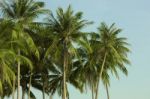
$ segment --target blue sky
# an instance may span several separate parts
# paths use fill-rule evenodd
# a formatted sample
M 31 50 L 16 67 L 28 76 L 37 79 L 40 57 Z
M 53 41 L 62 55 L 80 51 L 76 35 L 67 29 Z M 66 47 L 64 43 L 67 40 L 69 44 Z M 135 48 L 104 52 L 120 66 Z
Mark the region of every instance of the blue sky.
M 150 5 L 149 7 L 150 1 L 148 0 L 42 0 L 46 2 L 46 7 L 50 9 L 51 9 L 52 13 L 56 11 L 57 7 L 67 8 L 68 5 L 71 4 L 74 10 L 77 11 L 82 11 L 84 14 L 84 18 L 89 20 L 90 21 L 94 21 L 94 24 L 87 28 L 87 31 L 96 31 L 96 28 L 99 26 L 100 22 L 105 22 L 108 24 L 115 22 L 117 26 L 123 29 L 122 35 L 128 38 L 129 43 L 131 44 L 130 48 L 131 48 L 132 53 L 130 53 L 129 58 L 131 61 L 131 66 L 128 66 L 129 73 L 128 77 L 126 77 L 121 74 L 121 76 L 120 80 L 118 80 L 114 77 L 111 78 L 111 82 L 110 93 L 111 99 L 150 99 L 150 71 L 149 73 L 150 67 L 150 35 Z M 70 94 L 70 98 L 73 99 L 91 99 L 91 95 L 90 91 L 88 91 L 82 94 L 71 86 L 69 85 Z M 106 99 L 104 87 L 100 90 L 100 98 Z M 58 99 L 57 94 L 54 98 L 54 99 Z

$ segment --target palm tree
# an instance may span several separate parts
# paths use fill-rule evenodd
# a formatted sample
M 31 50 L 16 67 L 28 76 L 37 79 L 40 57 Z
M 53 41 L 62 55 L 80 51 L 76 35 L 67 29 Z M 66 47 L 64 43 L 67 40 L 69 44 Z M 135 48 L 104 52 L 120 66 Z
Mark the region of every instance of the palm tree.
M 90 23 L 85 20 L 82 20 L 82 14 L 81 12 L 77 12 L 75 15 L 73 11 L 71 8 L 71 6 L 70 5 L 66 11 L 65 12 L 62 8 L 58 8 L 57 12 L 57 16 L 55 18 L 52 14 L 48 20 L 49 27 L 51 30 L 53 34 L 50 35 L 54 35 L 54 39 L 53 42 L 49 48 L 47 52 L 47 54 L 51 56 L 52 61 L 55 60 L 54 62 L 58 60 L 60 60 L 64 61 L 59 63 L 63 63 L 63 65 L 62 64 L 59 66 L 63 66 L 63 84 L 62 90 L 63 94 L 62 95 L 62 99 L 66 99 L 66 93 L 67 95 L 66 89 L 67 87 L 66 82 L 68 78 L 68 68 L 71 68 L 69 67 L 68 66 L 69 62 L 71 62 L 70 59 L 71 59 L 73 54 L 76 55 L 76 50 L 74 46 L 73 47 L 73 43 L 77 43 L 82 36 L 80 35 L 84 34 L 80 30 L 88 24 Z
M 10 0 L 2 0 L 0 3 L 1 11 L 3 12 L 3 16 L 6 20 L 7 19 L 13 20 L 11 21 L 15 23 L 14 29 L 13 27 L 14 30 L 13 35 L 14 36 L 16 37 L 13 37 L 13 40 L 15 40 L 15 42 L 21 39 L 25 39 L 23 40 L 27 41 L 26 43 L 30 49 L 30 51 L 34 53 L 38 56 L 38 51 L 32 39 L 28 33 L 23 30 L 28 29 L 29 29 L 29 26 L 34 24 L 33 23 L 34 19 L 38 17 L 39 14 L 42 14 L 48 11 L 44 9 L 43 10 L 44 4 L 43 2 L 36 2 L 32 0 L 12 0 L 14 1 Z M 18 60 L 18 89 L 17 94 L 18 92 L 17 99 L 21 98 L 20 97 L 19 89 L 20 85 L 20 63 Z M 18 46 L 17 51 L 18 56 L 21 55 L 22 51 L 21 53 L 21 47 L 20 49 Z M 22 42 L 23 43 L 25 41 L 22 41 Z
M 0 49 L 0 76 L 1 74 L 0 79 L 0 95 L 3 95 L 3 85 L 4 83 L 8 83 L 9 86 L 12 87 L 12 82 L 15 77 L 15 75 L 11 68 L 11 66 L 13 59 L 15 56 L 15 55 L 11 50 L 5 49 Z
M 107 99 L 110 99 L 109 93 L 109 89 L 108 88 L 110 85 L 110 78 L 108 73 L 108 69 L 106 68 L 103 72 L 102 77 L 102 81 L 105 88 L 106 89 Z
M 120 37 L 118 36 L 121 31 L 122 30 L 115 27 L 114 28 L 114 24 L 112 24 L 109 28 L 105 23 L 101 23 L 101 24 L 100 28 L 98 28 L 100 35 L 100 45 L 101 49 L 100 51 L 101 55 L 99 61 L 99 62 L 101 65 L 99 68 L 100 72 L 99 70 L 99 78 L 97 82 L 95 99 L 98 99 L 98 91 L 100 80 L 101 82 L 103 72 L 106 67 L 110 69 L 111 71 L 117 75 L 118 75 L 117 71 L 117 67 L 118 68 L 126 74 L 127 74 L 127 70 L 125 66 L 125 64 L 129 64 L 129 59 L 128 61 L 127 55 L 129 51 L 128 46 L 127 48 L 128 44 L 126 41 L 126 38 Z
M 107 95 L 107 99 L 110 99 L 108 87 L 107 83 L 105 86 Z
M 33 74 L 31 74 L 30 69 L 23 65 L 21 71 L 21 77 L 20 81 L 22 89 L 22 99 L 25 99 L 25 94 L 27 94 L 28 98 L 29 99 L 31 97 L 33 99 L 35 99 L 35 96 L 33 92 L 31 90 L 30 92 L 31 84 L 31 79 L 32 81 L 31 76 L 32 78 Z M 32 61 L 32 63 L 33 63 L 33 62 Z
M 34 64 L 36 68 L 35 67 L 33 76 L 36 75 L 34 76 L 38 75 L 40 79 L 41 80 L 37 82 L 40 82 L 38 84 L 34 82 L 36 82 L 36 78 L 35 80 L 33 77 L 33 81 L 34 80 L 32 84 L 33 86 L 34 87 L 38 89 L 42 92 L 43 98 L 44 99 L 45 99 L 45 93 L 48 94 L 47 90 L 49 77 L 49 73 L 51 65 L 51 60 L 46 57 L 45 56 L 46 50 L 47 50 L 49 46 L 49 42 L 51 42 L 51 38 L 46 34 L 50 33 L 46 30 L 48 30 L 46 26 L 46 24 L 41 25 L 43 26 L 34 27 L 34 30 L 32 30 L 37 32 L 33 33 L 32 32 L 33 38 L 34 39 L 36 46 L 37 44 L 37 48 L 39 49 L 40 56 L 39 60 L 35 59 L 33 59 Z M 42 87 L 37 87 L 40 86 Z
M 45 99 L 45 93 L 48 94 L 47 90 L 47 86 L 46 86 L 48 82 L 47 80 L 50 78 L 48 78 L 49 70 L 50 65 L 51 67 L 50 61 L 46 58 L 44 56 L 46 51 L 49 46 L 49 42 L 50 42 L 49 38 L 46 33 L 47 33 L 45 26 L 45 24 L 41 25 L 34 26 L 33 25 L 32 30 L 27 30 L 30 34 L 31 35 L 33 40 L 39 51 L 39 59 L 32 54 L 32 52 L 29 56 L 28 54 L 28 57 L 32 62 L 35 68 L 33 69 L 32 74 L 31 76 L 30 73 L 31 73 L 28 68 L 24 67 L 23 66 L 22 73 L 22 77 L 21 81 L 26 83 L 24 86 L 27 86 L 25 87 L 22 86 L 22 88 L 24 88 L 25 91 L 23 92 L 27 93 L 25 92 L 30 89 L 31 86 L 35 88 L 36 89 L 37 89 L 42 92 L 43 98 L 44 99 Z M 28 99 L 36 97 L 32 94 L 34 93 L 32 91 L 30 96 L 30 92 L 28 92 Z M 28 87 L 27 85 L 28 83 Z
M 1 85 L 6 85 L 6 84 L 3 83 L 7 83 L 7 85 L 7 86 L 10 86 L 6 88 L 11 91 L 6 91 L 8 92 L 12 91 L 10 87 L 12 87 L 13 86 L 12 81 L 13 80 L 17 79 L 16 78 L 15 73 L 12 69 L 13 62 L 15 57 L 15 53 L 10 49 L 9 49 L 8 45 L 9 47 L 9 41 L 8 43 L 9 36 L 6 35 L 10 32 L 10 29 L 12 25 L 9 21 L 6 21 L 1 19 L 0 22 L 0 46 L 1 44 L 0 48 L 1 52 L 0 50 L 0 56 L 1 60 L 0 65 L 1 63 L 0 70 L 0 75 L 1 73 L 0 82 L 1 83 L 0 86 L 0 92 L 2 96 L 2 92 L 4 97 L 5 95 L 5 94 L 3 90 L 7 87 L 3 86 Z
M 63 83 L 63 69 L 62 67 L 64 66 L 60 66 L 55 64 L 56 65 L 52 65 L 50 68 L 50 72 L 51 74 L 49 76 L 49 80 L 48 91 L 50 92 L 51 96 L 55 94 L 57 92 L 60 97 L 63 93 L 62 91 Z M 75 88 L 79 89 L 80 92 L 84 91 L 83 90 L 83 86 L 79 79 L 78 70 L 79 72 L 78 68 L 79 69 L 77 64 L 81 63 L 79 62 L 81 61 L 75 61 L 70 64 L 68 65 L 71 66 L 72 64 L 72 67 L 68 69 L 68 75 L 67 82 L 74 86 Z M 67 96 L 68 99 L 69 99 L 69 93 L 68 88 L 66 88 Z
M 11 31 L 10 27 L 11 29 L 13 25 L 12 24 L 10 21 L 2 20 L 1 19 L 0 26 L 0 46 L 1 44 L 0 48 L 1 52 L 0 50 L 1 64 L 0 62 L 1 66 L 1 78 L 0 83 L 1 81 L 2 85 L 6 85 L 6 86 L 3 87 L 4 89 L 9 90 L 11 91 L 5 91 L 6 93 L 9 92 L 10 92 L 9 95 L 13 90 L 13 94 L 15 89 L 15 84 L 14 82 L 16 79 L 15 75 L 16 71 L 14 70 L 16 65 L 15 63 L 14 65 L 15 61 L 20 60 L 20 63 L 26 63 L 28 64 L 29 63 L 31 67 L 31 62 L 27 59 L 25 57 L 16 55 L 13 50 L 12 48 L 11 50 L 10 46 L 9 48 L 10 44 L 9 40 L 11 36 L 7 34 L 11 32 Z M 5 93 L 4 92 L 3 96 L 7 95 Z M 5 83 L 9 83 L 7 85 Z M 13 85 L 13 89 L 12 91 L 12 87 Z M 8 87 L 9 84 L 10 87 Z M 14 97 L 14 94 L 13 95 Z
M 98 78 L 97 75 L 97 71 L 98 67 L 97 60 L 99 52 L 98 52 L 100 48 L 99 43 L 100 43 L 99 38 L 100 38 L 99 34 L 93 32 L 91 33 L 86 33 L 86 35 L 84 35 L 83 40 L 80 41 L 80 42 L 82 46 L 80 46 L 78 50 L 80 56 L 80 60 L 76 62 L 77 66 L 76 74 L 79 74 L 78 77 L 80 80 L 79 80 L 85 87 L 86 90 L 88 86 L 91 91 L 92 95 L 92 99 L 95 99 L 95 96 L 94 96 L 96 85 L 95 87 Z

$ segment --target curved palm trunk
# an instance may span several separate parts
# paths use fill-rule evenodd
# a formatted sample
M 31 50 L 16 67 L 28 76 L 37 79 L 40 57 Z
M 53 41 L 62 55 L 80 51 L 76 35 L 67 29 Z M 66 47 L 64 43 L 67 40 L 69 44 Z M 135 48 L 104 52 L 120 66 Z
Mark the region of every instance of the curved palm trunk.
M 66 99 L 66 69 L 68 62 L 68 55 L 66 49 L 67 49 L 66 45 L 67 46 L 66 42 L 64 45 L 64 50 L 63 48 L 64 52 L 64 58 L 63 71 L 63 92 L 62 99 Z
M 94 99 L 94 85 L 92 83 L 92 90 L 91 88 L 92 95 L 92 99 Z
M 25 91 L 23 87 L 22 90 L 22 99 L 25 99 Z
M 105 86 L 106 87 L 107 99 L 110 99 L 108 87 L 107 83 Z
M 18 68 L 17 72 L 18 72 L 17 78 L 18 82 L 17 87 L 17 99 L 20 99 L 20 89 L 19 91 L 20 85 L 20 61 L 18 59 L 18 65 L 17 70 Z M 20 48 L 18 51 L 18 57 L 20 54 Z
M 32 75 L 30 73 L 29 85 L 28 95 L 28 99 L 30 99 L 30 91 L 31 85 Z
M 102 75 L 105 63 L 107 54 L 106 55 L 106 51 L 105 53 L 102 65 L 99 76 L 98 81 L 96 86 L 96 90 L 95 99 L 99 99 L 98 98 L 99 87 Z
M 42 93 L 43 99 L 45 99 L 45 89 L 44 78 L 43 81 L 43 86 Z
M 43 99 L 45 99 L 45 95 L 44 90 L 42 91 Z
M 4 96 L 1 96 L 1 99 L 4 99 Z
M 50 95 L 50 99 L 53 99 L 53 95 L 51 93 Z
M 14 78 L 13 80 L 13 90 L 12 95 L 12 99 L 15 99 L 15 84 L 16 82 Z

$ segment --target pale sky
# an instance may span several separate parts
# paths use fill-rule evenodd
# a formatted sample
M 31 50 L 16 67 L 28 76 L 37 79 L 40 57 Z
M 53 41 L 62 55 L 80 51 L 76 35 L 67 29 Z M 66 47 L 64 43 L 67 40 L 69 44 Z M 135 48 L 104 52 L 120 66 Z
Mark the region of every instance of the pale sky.
M 48 8 L 53 12 L 55 12 L 58 7 L 68 8 L 67 7 L 70 3 L 75 11 L 82 11 L 84 14 L 84 18 L 90 21 L 94 21 L 94 24 L 87 28 L 87 31 L 96 31 L 96 28 L 99 26 L 100 22 L 105 22 L 108 24 L 115 22 L 117 26 L 123 29 L 122 35 L 128 38 L 128 42 L 131 44 L 130 48 L 132 52 L 129 56 L 129 58 L 132 64 L 131 66 L 128 66 L 129 75 L 126 78 L 125 76 L 121 74 L 121 76 L 120 80 L 118 80 L 114 77 L 111 78 L 110 97 L 110 99 L 150 99 L 150 44 L 150 0 L 43 0 L 46 4 L 46 8 Z M 92 92 L 88 91 L 82 94 L 77 90 L 71 86 L 69 84 L 70 99 L 91 99 L 91 93 Z M 106 94 L 104 87 L 100 91 L 99 95 L 99 99 L 106 99 L 105 93 Z M 36 93 L 37 99 L 42 99 L 41 92 L 35 91 L 34 92 Z M 61 97 L 59 98 L 55 95 L 54 99 L 61 99 Z M 49 99 L 48 97 L 45 99 Z

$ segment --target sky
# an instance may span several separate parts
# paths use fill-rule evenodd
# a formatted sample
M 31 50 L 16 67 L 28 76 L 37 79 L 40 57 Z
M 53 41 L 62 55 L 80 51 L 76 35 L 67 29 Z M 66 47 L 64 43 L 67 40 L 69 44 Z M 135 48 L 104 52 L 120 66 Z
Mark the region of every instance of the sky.
M 105 22 L 109 25 L 115 22 L 117 27 L 122 28 L 123 30 L 121 34 L 123 36 L 127 37 L 130 44 L 131 53 L 129 54 L 129 58 L 131 62 L 131 66 L 127 66 L 128 68 L 129 73 L 128 77 L 124 76 L 125 75 L 120 74 L 120 80 L 116 79 L 115 76 L 111 77 L 111 85 L 109 90 L 110 92 L 110 99 L 150 99 L 150 44 L 150 4 L 150 0 L 43 0 L 46 4 L 46 8 L 50 9 L 54 13 L 58 7 L 67 8 L 69 4 L 73 6 L 71 7 L 76 11 L 74 12 L 81 11 L 83 12 L 84 19 L 86 19 L 95 23 L 87 28 L 85 29 L 88 31 L 96 31 L 101 22 Z M 69 84 L 70 99 L 91 99 L 91 94 L 90 90 L 88 90 L 82 94 L 80 92 L 70 85 Z M 99 99 L 107 99 L 106 97 L 106 93 L 105 88 L 101 87 L 99 95 Z M 34 92 L 38 95 L 37 99 L 42 99 L 41 92 L 36 91 Z M 53 99 L 62 99 L 57 96 L 56 94 Z M 48 97 L 45 99 L 49 99 Z

